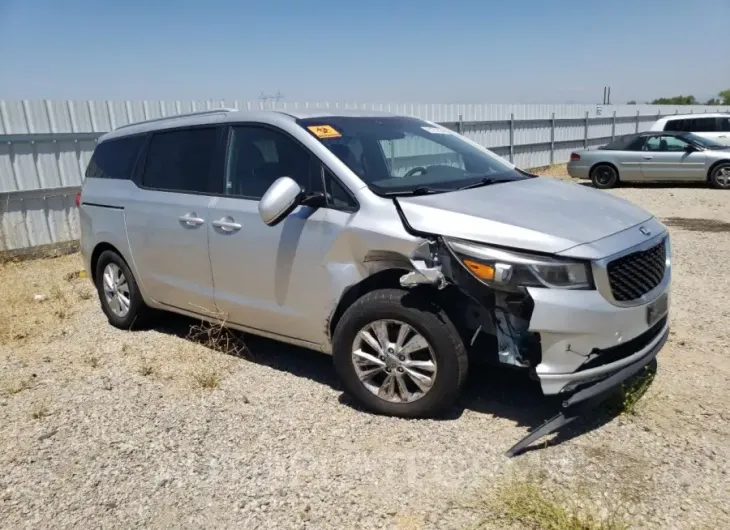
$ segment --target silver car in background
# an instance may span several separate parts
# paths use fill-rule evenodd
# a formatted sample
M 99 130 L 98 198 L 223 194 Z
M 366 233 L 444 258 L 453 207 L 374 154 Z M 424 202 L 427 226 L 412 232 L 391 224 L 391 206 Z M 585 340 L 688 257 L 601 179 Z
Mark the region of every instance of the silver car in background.
M 97 288 L 102 308 L 112 325 L 125 329 L 141 324 L 153 309 L 171 311 L 330 354 L 346 390 L 372 412 L 406 417 L 433 416 L 457 400 L 472 356 L 517 369 L 538 380 L 545 395 L 563 394 L 566 408 L 606 394 L 652 361 L 667 339 L 670 280 L 670 243 L 667 229 L 647 211 L 603 192 L 525 173 L 479 145 L 435 123 L 401 116 L 341 111 L 245 112 L 219 110 L 129 125 L 102 136 L 90 163 L 80 198 L 81 246 L 86 267 Z
M 594 187 L 601 189 L 613 188 L 623 182 L 672 182 L 685 181 L 706 182 L 713 187 L 720 189 L 730 189 L 730 147 L 698 135 L 686 132 L 650 131 L 622 137 L 600 148 L 576 151 L 572 153 L 567 168 L 570 177 L 581 179 L 590 179 Z

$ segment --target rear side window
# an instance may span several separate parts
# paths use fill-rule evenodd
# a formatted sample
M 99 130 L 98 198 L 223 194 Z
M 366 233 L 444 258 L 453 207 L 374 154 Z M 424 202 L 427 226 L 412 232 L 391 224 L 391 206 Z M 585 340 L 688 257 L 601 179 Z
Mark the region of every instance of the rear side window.
M 211 177 L 212 166 L 215 157 L 218 129 L 214 127 L 204 128 L 173 130 L 153 134 L 146 157 L 144 171 L 142 177 L 142 185 L 149 188 L 168 191 L 203 193 L 213 191 L 215 181 Z
M 144 136 L 138 135 L 105 141 L 101 143 L 96 147 L 86 171 L 86 178 L 131 179 L 135 164 L 141 147 L 144 141 Z
M 730 117 L 721 117 L 723 118 L 718 118 L 718 126 L 717 128 L 718 132 L 730 132 Z
M 675 120 L 670 120 L 665 123 L 664 130 L 667 131 L 689 131 L 688 126 L 691 120 L 681 119 L 673 119 Z
M 717 128 L 717 121 L 715 117 L 711 118 L 699 118 L 692 120 L 691 129 L 687 132 L 716 132 Z
M 717 119 L 713 117 L 711 118 L 692 118 L 673 120 L 668 121 L 665 125 L 664 131 L 700 132 L 713 132 L 717 131 Z
M 629 146 L 634 143 L 637 137 L 636 135 L 627 135 L 617 139 L 603 147 L 604 150 L 628 150 Z

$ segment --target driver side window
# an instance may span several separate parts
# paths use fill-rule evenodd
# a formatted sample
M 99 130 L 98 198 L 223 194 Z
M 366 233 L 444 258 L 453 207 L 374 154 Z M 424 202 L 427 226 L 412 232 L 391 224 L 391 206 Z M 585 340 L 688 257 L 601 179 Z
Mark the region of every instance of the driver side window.
M 402 177 L 415 168 L 437 165 L 454 167 L 462 170 L 466 169 L 462 156 L 446 147 L 424 137 L 407 133 L 403 138 L 383 140 L 378 140 L 388 168 L 389 174 L 394 177 Z
M 642 150 L 648 151 L 667 152 L 673 152 L 684 151 L 688 143 L 675 136 L 663 135 L 658 135 L 656 136 L 652 136 L 647 139 Z
M 292 178 L 307 192 L 321 191 L 321 178 L 317 171 L 313 156 L 293 139 L 276 130 L 264 127 L 250 126 L 233 126 L 226 171 L 226 195 L 242 197 L 257 200 L 261 198 L 275 180 L 284 176 Z

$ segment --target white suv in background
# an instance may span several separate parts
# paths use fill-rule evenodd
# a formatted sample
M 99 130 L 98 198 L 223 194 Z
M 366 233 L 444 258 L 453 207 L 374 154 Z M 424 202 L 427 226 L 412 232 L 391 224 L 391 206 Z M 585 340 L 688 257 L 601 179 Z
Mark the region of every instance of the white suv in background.
M 709 113 L 707 114 L 696 114 L 667 116 L 656 121 L 650 129 L 652 131 L 661 131 L 690 132 L 724 145 L 730 145 L 730 113 Z

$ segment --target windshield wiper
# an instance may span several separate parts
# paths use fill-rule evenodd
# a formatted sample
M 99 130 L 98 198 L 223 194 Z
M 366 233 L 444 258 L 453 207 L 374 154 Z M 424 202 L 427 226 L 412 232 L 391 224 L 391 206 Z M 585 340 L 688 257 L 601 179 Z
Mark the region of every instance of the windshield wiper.
M 463 190 L 475 188 L 497 183 L 500 182 L 504 182 L 501 180 L 496 180 L 490 177 L 484 177 L 480 179 L 480 180 L 458 188 L 458 190 Z
M 418 186 L 412 189 L 393 191 L 389 192 L 385 192 L 385 195 L 390 196 L 412 196 L 432 194 L 449 192 L 452 191 L 456 191 L 453 189 L 445 189 L 433 188 L 426 186 Z

